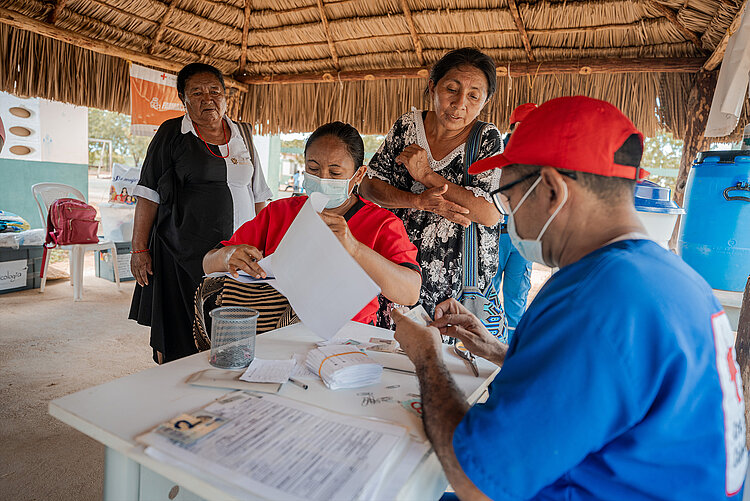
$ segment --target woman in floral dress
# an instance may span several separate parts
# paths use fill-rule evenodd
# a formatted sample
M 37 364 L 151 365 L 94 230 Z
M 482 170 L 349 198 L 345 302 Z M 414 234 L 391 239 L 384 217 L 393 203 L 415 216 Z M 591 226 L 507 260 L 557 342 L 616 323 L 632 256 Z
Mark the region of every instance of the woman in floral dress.
M 449 297 L 459 298 L 462 287 L 463 230 L 472 222 L 478 223 L 478 285 L 482 290 L 489 284 L 497 269 L 498 253 L 498 223 L 500 216 L 488 194 L 499 186 L 500 170 L 493 170 L 465 179 L 464 170 L 465 143 L 482 110 L 496 90 L 496 69 L 492 58 L 474 49 L 464 48 L 449 52 L 433 66 L 428 84 L 429 97 L 433 107 L 433 111 L 411 110 L 397 120 L 368 166 L 368 176 L 360 187 L 363 196 L 394 212 L 403 221 L 410 239 L 419 250 L 418 260 L 422 268 L 423 277 L 420 302 L 432 317 L 436 305 Z M 478 160 L 502 152 L 502 137 L 494 125 L 486 123 L 481 132 Z M 378 325 L 389 325 L 386 309 L 381 307 Z

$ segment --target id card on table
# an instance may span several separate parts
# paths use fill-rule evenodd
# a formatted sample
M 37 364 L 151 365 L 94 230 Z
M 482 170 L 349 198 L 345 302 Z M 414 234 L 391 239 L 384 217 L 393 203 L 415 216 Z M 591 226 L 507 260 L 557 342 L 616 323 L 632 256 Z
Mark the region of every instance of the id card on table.
M 214 431 L 225 424 L 228 420 L 221 416 L 204 410 L 201 410 L 190 414 L 184 413 L 163 424 L 159 425 L 154 431 L 159 434 L 179 444 L 188 445 L 193 443 L 204 436 Z

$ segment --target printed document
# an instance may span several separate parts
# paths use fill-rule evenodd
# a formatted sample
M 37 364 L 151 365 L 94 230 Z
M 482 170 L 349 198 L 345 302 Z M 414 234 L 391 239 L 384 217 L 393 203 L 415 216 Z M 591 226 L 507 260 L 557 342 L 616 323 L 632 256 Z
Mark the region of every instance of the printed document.
M 276 383 L 283 384 L 292 376 L 295 370 L 296 363 L 295 359 L 281 360 L 268 360 L 260 359 L 256 357 L 239 379 L 243 381 L 258 383 Z
M 234 392 L 202 409 L 227 420 L 220 428 L 190 444 L 180 444 L 153 432 L 137 437 L 139 441 L 191 467 L 197 468 L 223 482 L 240 487 L 262 498 L 298 500 L 360 499 L 373 491 L 373 482 L 380 483 L 380 473 L 385 463 L 400 457 L 409 442 L 406 428 L 393 424 L 334 413 L 320 408 L 276 396 Z

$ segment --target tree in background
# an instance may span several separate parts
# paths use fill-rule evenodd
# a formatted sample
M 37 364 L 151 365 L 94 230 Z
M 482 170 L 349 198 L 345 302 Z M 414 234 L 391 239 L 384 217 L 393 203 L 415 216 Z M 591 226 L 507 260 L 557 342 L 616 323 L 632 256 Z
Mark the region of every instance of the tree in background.
M 645 138 L 644 145 L 644 151 L 641 166 L 646 170 L 653 173 L 648 179 L 662 186 L 670 188 L 674 191 L 676 177 L 654 173 L 654 169 L 669 169 L 675 171 L 679 169 L 683 146 L 683 141 L 674 138 L 671 132 L 661 132 L 655 136 Z
M 130 131 L 131 120 L 129 115 L 89 108 L 88 121 L 90 138 L 111 140 L 113 149 L 113 163 L 121 163 L 132 167 L 141 165 L 151 138 L 139 136 L 133 136 Z M 89 143 L 89 165 L 98 165 L 102 151 L 102 143 Z
M 362 136 L 365 149 L 365 156 L 367 160 L 376 152 L 385 138 L 385 135 L 365 135 Z M 281 147 L 284 148 L 304 150 L 306 141 L 309 134 L 305 134 L 305 139 L 282 139 L 281 143 Z M 304 159 L 300 156 L 299 160 L 300 164 L 304 164 Z

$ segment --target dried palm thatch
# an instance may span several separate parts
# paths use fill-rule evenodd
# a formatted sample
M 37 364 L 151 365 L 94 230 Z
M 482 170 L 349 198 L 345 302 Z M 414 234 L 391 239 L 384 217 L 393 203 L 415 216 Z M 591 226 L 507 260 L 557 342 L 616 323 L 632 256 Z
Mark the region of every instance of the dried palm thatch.
M 97 0 L 0 0 L 0 90 L 125 112 L 129 109 L 127 60 L 174 72 L 189 61 L 209 62 L 233 78 L 234 93 L 229 105 L 233 115 L 256 124 L 260 132 L 307 131 L 333 119 L 349 121 L 365 133 L 384 133 L 398 116 L 413 106 L 430 107 L 424 96 L 426 69 L 450 49 L 466 46 L 476 47 L 493 57 L 498 65 L 499 89 L 482 117 L 504 128 L 511 110 L 521 102 L 540 102 L 563 95 L 582 94 L 610 101 L 624 111 L 647 136 L 663 127 L 681 138 L 688 119 L 687 96 L 703 63 L 721 43 L 746 0 L 606 0 L 602 1 L 512 0 Z

